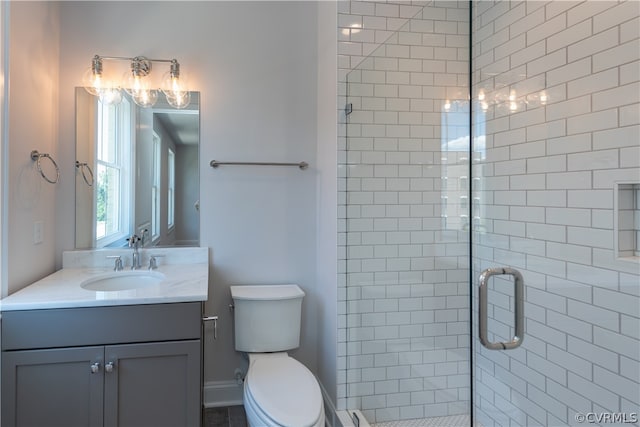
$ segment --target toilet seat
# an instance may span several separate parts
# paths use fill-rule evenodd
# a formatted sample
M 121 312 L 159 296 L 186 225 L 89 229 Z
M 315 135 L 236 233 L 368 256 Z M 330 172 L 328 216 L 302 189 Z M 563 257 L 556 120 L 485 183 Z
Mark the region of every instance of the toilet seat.
M 319 386 L 313 374 L 302 364 L 285 353 L 269 353 L 267 354 L 250 354 L 250 366 L 244 383 L 245 404 L 251 407 L 263 421 L 275 426 L 285 426 L 308 427 L 324 424 L 324 416 L 323 401 Z

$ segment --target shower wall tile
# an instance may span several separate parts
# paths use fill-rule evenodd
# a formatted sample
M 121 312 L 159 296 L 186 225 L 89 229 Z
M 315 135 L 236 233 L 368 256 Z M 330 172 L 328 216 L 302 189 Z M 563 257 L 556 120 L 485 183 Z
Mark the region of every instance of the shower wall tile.
M 640 358 L 640 258 L 616 259 L 614 252 L 614 189 L 616 184 L 637 183 L 640 178 L 640 133 L 637 126 L 640 98 L 640 44 L 638 27 L 640 3 L 634 1 L 612 2 L 508 2 L 474 3 L 474 27 L 478 36 L 473 42 L 474 98 L 481 88 L 487 100 L 517 94 L 513 108 L 492 104 L 483 110 L 486 133 L 476 131 L 475 139 L 483 138 L 487 147 L 474 153 L 481 167 L 474 197 L 479 197 L 478 218 L 484 232 L 475 237 L 476 271 L 499 262 L 519 266 L 527 284 L 525 311 L 527 318 L 525 339 L 521 348 L 508 352 L 489 352 L 481 347 L 475 348 L 477 417 L 481 425 L 572 425 L 576 413 L 633 411 L 640 407 L 638 362 Z M 497 338 L 509 337 L 510 323 L 502 310 L 509 310 L 496 295 L 492 332 Z M 507 68 L 492 66 L 487 58 L 510 59 Z M 502 28 L 509 28 L 511 39 L 500 45 Z M 525 387 L 510 378 L 509 374 L 529 382 Z

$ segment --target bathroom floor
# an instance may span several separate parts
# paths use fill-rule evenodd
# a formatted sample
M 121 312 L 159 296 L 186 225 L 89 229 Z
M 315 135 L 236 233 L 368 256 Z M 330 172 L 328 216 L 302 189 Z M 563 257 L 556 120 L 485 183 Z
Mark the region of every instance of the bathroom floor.
M 202 427 L 246 427 L 248 426 L 245 413 L 243 406 L 232 406 L 229 407 L 205 408 Z

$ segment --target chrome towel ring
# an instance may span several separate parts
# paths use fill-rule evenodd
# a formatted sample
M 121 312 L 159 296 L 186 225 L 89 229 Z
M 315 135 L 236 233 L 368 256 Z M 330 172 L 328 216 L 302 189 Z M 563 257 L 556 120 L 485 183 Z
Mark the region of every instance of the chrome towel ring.
M 75 164 L 76 168 L 79 169 L 86 184 L 90 187 L 92 187 L 94 182 L 94 176 L 92 170 L 88 164 L 89 163 L 76 161 Z M 90 178 L 89 180 L 85 172 L 85 171 L 88 171 Z
M 31 159 L 36 162 L 37 168 L 43 178 L 48 182 L 54 184 L 58 182 L 60 177 L 60 171 L 58 166 L 54 159 L 50 155 L 46 153 L 40 153 L 36 150 L 33 150 L 30 155 Z M 54 166 L 56 171 L 56 175 L 55 179 L 51 179 L 43 172 L 40 161 L 42 157 L 48 158 Z

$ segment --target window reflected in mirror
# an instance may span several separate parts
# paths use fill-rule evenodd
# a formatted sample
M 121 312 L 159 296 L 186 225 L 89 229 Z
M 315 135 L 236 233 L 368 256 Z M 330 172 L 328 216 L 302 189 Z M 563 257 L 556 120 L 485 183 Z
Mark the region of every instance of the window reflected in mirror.
M 132 168 L 131 156 L 132 148 L 132 128 L 131 105 L 125 98 L 120 104 L 112 105 L 97 103 L 96 162 L 96 195 L 93 208 L 95 213 L 95 239 L 97 248 L 105 247 L 127 237 L 130 229 L 131 172 Z
M 199 246 L 199 93 L 191 93 L 192 102 L 188 109 L 176 110 L 167 105 L 157 105 L 153 108 L 140 108 L 125 96 L 120 104 L 103 104 L 80 88 L 76 88 L 76 160 L 95 171 L 95 184 L 82 178 L 82 170 L 76 167 L 76 249 L 126 246 L 126 238 L 135 233 L 144 239 L 144 246 Z

